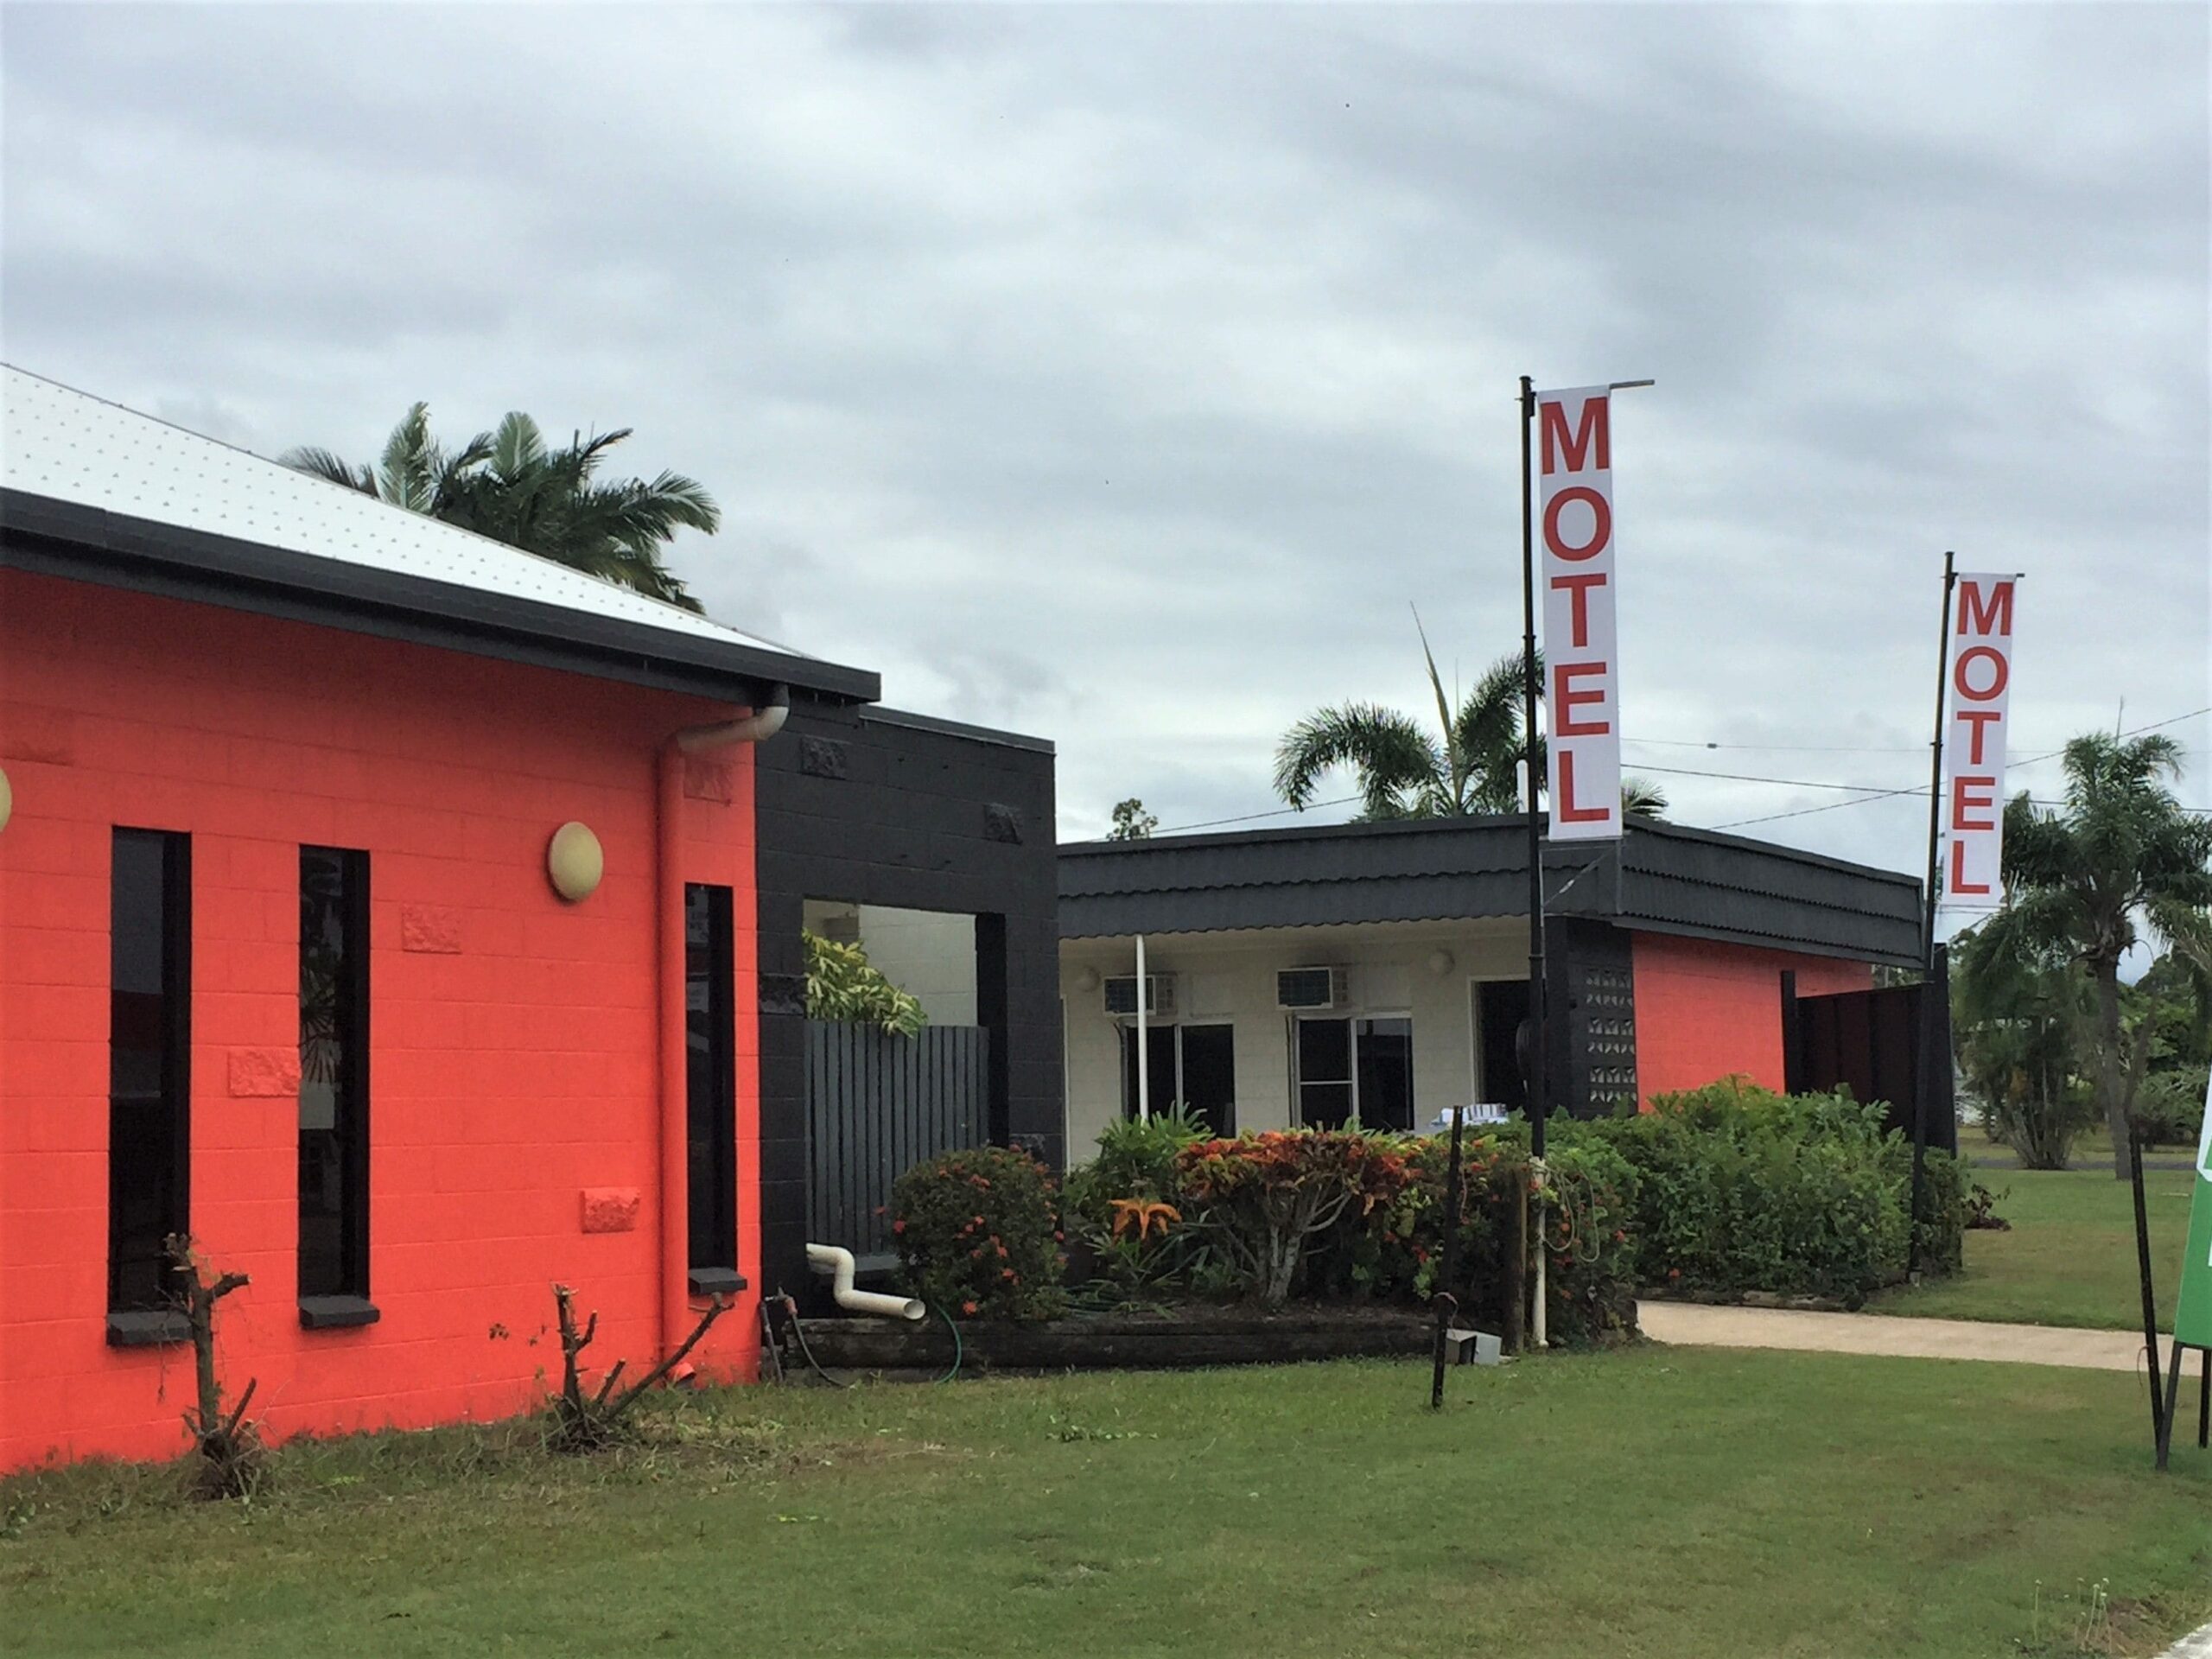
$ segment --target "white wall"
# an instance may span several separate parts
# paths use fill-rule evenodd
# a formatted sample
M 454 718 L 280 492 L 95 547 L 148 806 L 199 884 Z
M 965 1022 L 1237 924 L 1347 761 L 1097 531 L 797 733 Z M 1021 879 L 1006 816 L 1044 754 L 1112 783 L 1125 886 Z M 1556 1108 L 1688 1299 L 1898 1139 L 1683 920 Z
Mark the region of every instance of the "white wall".
M 1290 1019 L 1275 1006 L 1275 973 L 1296 966 L 1344 965 L 1351 968 L 1350 1017 L 1410 1015 L 1413 1025 L 1414 1101 L 1418 1122 L 1430 1122 L 1445 1106 L 1473 1101 L 1476 1085 L 1470 980 L 1526 978 L 1529 945 L 1525 924 L 1502 920 L 1235 933 L 1147 936 L 1147 971 L 1178 976 L 1182 1023 L 1233 1023 L 1238 1129 L 1281 1128 L 1293 1122 Z M 1072 1164 L 1089 1157 L 1099 1133 L 1119 1114 L 1122 1090 L 1118 1023 L 1103 1014 L 1102 989 L 1083 984 L 1087 973 L 1102 978 L 1135 972 L 1134 939 L 1063 941 L 1061 988 L 1066 1028 L 1068 1157 Z M 1450 965 L 1437 972 L 1439 951 L 1449 956 Z
M 876 969 L 920 1001 L 932 1025 L 969 1026 L 978 1023 L 975 918 L 969 914 L 930 912 L 810 899 L 803 906 L 803 925 L 825 938 L 858 942 Z

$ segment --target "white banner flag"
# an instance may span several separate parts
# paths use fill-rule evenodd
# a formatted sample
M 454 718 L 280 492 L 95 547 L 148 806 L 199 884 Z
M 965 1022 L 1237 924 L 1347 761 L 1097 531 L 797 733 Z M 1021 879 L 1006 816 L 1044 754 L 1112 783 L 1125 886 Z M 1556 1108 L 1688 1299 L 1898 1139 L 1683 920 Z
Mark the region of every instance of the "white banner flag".
M 1945 736 L 1945 789 L 1942 818 L 1948 847 L 1944 868 L 1944 898 L 1955 906 L 1992 907 L 2002 903 L 2002 830 L 2016 578 L 2011 574 L 1962 574 L 1957 577 L 1948 667 L 1949 709 Z
M 1540 573 L 1543 596 L 1549 828 L 1554 839 L 1618 838 L 1622 835 L 1614 537 L 1607 387 L 1592 387 L 1537 393 Z

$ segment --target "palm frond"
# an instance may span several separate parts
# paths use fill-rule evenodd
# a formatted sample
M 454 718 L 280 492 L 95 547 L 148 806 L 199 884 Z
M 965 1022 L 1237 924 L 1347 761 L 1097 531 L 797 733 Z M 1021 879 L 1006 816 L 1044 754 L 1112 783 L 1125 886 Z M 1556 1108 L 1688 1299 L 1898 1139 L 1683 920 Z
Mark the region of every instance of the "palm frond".
M 1425 793 L 1433 798 L 1442 791 L 1444 766 L 1436 742 L 1405 715 L 1376 704 L 1354 702 L 1317 710 L 1294 726 L 1278 746 L 1274 777 L 1276 791 L 1288 804 L 1301 810 L 1313 803 L 1320 778 L 1338 766 L 1351 767 L 1358 780 L 1364 817 L 1377 818 L 1408 817 Z
M 1413 612 L 1442 733 L 1446 790 L 1432 804 L 1440 809 L 1430 816 L 1459 815 L 1467 810 L 1468 758 L 1461 747 L 1440 674 L 1416 607 Z
M 1495 661 L 1465 698 L 1452 725 L 1456 744 L 1466 758 L 1471 779 L 1470 802 L 1472 810 L 1487 812 L 1510 812 L 1520 805 L 1516 768 L 1525 760 L 1531 760 L 1539 798 L 1542 791 L 1544 760 L 1540 733 L 1531 757 L 1530 746 L 1523 742 L 1524 662 L 1522 653 L 1515 653 Z M 1539 652 L 1533 664 L 1541 702 L 1542 658 Z
M 302 446 L 287 451 L 279 459 L 282 465 L 373 496 L 376 493 L 376 478 L 371 467 L 352 464 L 327 448 L 315 446 Z

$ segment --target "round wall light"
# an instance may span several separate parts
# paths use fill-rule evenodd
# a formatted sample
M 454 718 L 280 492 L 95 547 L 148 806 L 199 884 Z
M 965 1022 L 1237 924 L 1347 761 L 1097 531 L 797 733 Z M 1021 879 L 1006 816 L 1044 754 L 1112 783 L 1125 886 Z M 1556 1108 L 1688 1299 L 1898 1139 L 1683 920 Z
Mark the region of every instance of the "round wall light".
M 1076 977 L 1077 988 L 1086 994 L 1098 990 L 1103 982 L 1100 975 L 1095 967 L 1086 966 L 1079 970 Z
M 594 833 L 583 823 L 572 821 L 562 825 L 552 836 L 547 852 L 547 868 L 551 885 L 561 898 L 571 903 L 582 902 L 595 891 L 604 874 L 604 856 L 601 844 Z
M 1433 976 L 1441 978 L 1451 972 L 1455 964 L 1455 958 L 1450 950 L 1440 948 L 1433 951 L 1427 958 L 1427 967 Z
M 12 791 L 9 779 L 3 769 L 0 769 L 0 831 L 4 830 L 10 817 L 12 810 Z

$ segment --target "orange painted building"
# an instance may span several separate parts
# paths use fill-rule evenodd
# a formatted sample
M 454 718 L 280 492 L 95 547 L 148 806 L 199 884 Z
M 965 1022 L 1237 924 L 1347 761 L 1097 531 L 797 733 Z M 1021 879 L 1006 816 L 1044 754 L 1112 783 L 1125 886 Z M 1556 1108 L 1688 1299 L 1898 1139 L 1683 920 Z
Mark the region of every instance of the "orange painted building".
M 856 704 L 875 696 L 874 677 L 813 660 L 359 494 L 10 370 L 0 575 L 0 1469 L 92 1454 L 152 1457 L 180 1451 L 191 1376 L 158 1241 L 188 1231 L 211 1265 L 251 1279 L 221 1306 L 221 1363 L 230 1385 L 257 1380 L 254 1414 L 275 1436 L 505 1415 L 531 1406 L 559 1365 L 550 1286 L 566 1282 L 601 1319 L 594 1359 L 646 1363 L 671 1348 L 717 1293 L 733 1306 L 694 1358 L 705 1375 L 746 1375 L 757 1358 L 760 1199 L 753 742 L 774 728 L 789 690 Z

